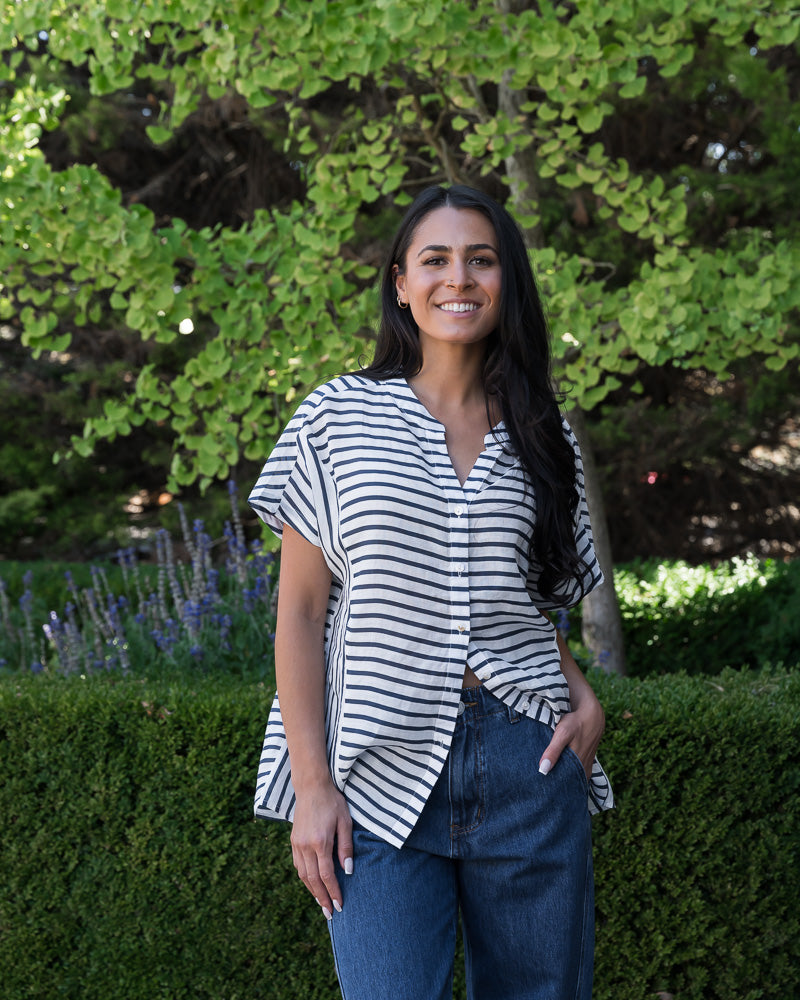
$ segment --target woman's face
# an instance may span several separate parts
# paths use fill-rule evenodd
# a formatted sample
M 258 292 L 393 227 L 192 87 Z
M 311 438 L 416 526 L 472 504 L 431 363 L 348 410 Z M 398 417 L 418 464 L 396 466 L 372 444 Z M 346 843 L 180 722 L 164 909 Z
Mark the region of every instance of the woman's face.
M 423 353 L 426 339 L 458 344 L 473 344 L 484 340 L 497 327 L 500 306 L 501 274 L 497 236 L 490 221 L 479 211 L 445 206 L 431 211 L 418 225 L 407 253 L 404 272 L 396 272 L 395 280 L 399 300 L 408 304 L 419 331 Z

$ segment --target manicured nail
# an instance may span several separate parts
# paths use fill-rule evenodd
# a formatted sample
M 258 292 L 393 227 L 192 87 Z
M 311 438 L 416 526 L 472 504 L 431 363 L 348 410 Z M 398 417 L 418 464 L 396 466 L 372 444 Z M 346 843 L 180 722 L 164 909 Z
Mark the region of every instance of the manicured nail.
M 552 767 L 552 763 L 548 758 L 544 758 L 541 762 L 538 769 L 540 774 L 545 775 L 549 773 Z
M 353 871 L 353 858 L 349 857 L 345 859 L 344 866 L 344 870 L 346 875 L 352 875 Z
M 338 900 L 334 899 L 333 902 L 334 909 L 338 912 L 342 912 L 342 907 Z
M 322 905 L 322 911 L 327 921 L 330 921 L 332 918 L 332 912 L 326 907 Z

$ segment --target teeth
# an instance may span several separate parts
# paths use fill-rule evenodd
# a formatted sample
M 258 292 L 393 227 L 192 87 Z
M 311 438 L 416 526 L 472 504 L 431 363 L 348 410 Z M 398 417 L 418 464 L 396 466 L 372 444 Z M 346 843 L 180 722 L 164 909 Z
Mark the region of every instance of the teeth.
M 456 313 L 461 313 L 474 311 L 479 307 L 472 303 L 445 303 L 440 306 L 441 309 Z

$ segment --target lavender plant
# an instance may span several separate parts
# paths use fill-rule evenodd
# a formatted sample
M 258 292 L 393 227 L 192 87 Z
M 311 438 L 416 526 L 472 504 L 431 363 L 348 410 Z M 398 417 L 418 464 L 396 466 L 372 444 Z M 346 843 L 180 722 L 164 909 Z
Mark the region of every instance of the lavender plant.
M 0 577 L 0 619 L 4 631 L 0 645 L 0 668 L 66 674 L 87 674 L 114 670 L 126 674 L 158 671 L 225 668 L 257 677 L 268 676 L 273 664 L 275 568 L 273 554 L 265 552 L 260 541 L 246 542 L 235 483 L 228 484 L 232 516 L 225 524 L 221 541 L 223 552 L 214 559 L 215 543 L 200 519 L 190 525 L 185 511 L 180 507 L 181 535 L 188 562 L 178 560 L 171 535 L 163 528 L 156 535 L 156 569 L 140 564 L 133 549 L 120 549 L 116 554 L 122 592 L 115 592 L 104 567 L 90 566 L 91 586 L 78 587 L 70 570 L 64 574 L 68 598 L 61 612 L 50 611 L 45 621 L 34 621 L 34 595 L 30 571 L 23 578 L 24 591 L 19 600 L 19 613 L 15 615 L 5 582 Z

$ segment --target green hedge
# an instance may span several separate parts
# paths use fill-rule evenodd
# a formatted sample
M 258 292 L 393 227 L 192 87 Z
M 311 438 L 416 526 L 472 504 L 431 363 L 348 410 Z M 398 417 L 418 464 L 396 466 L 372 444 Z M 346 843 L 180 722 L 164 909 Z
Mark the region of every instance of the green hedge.
M 293 874 L 286 826 L 251 820 L 252 784 L 271 693 L 265 687 L 217 679 L 181 686 L 152 681 L 33 677 L 0 683 L 0 858 L 0 961 L 3 1000 L 65 997 L 74 1000 L 310 1000 L 337 997 L 324 920 Z M 800 672 L 727 673 L 711 680 L 680 675 L 641 681 L 592 676 L 608 712 L 602 758 L 614 781 L 619 808 L 594 820 L 598 923 L 595 1000 L 643 1000 L 662 990 L 682 1000 L 790 1000 L 800 983 L 799 768 Z
M 628 669 L 631 676 L 650 676 L 663 673 L 716 674 L 725 666 L 753 668 L 765 663 L 797 663 L 800 659 L 800 559 L 785 563 L 748 557 L 710 566 L 650 561 L 628 564 L 614 570 L 621 608 Z

